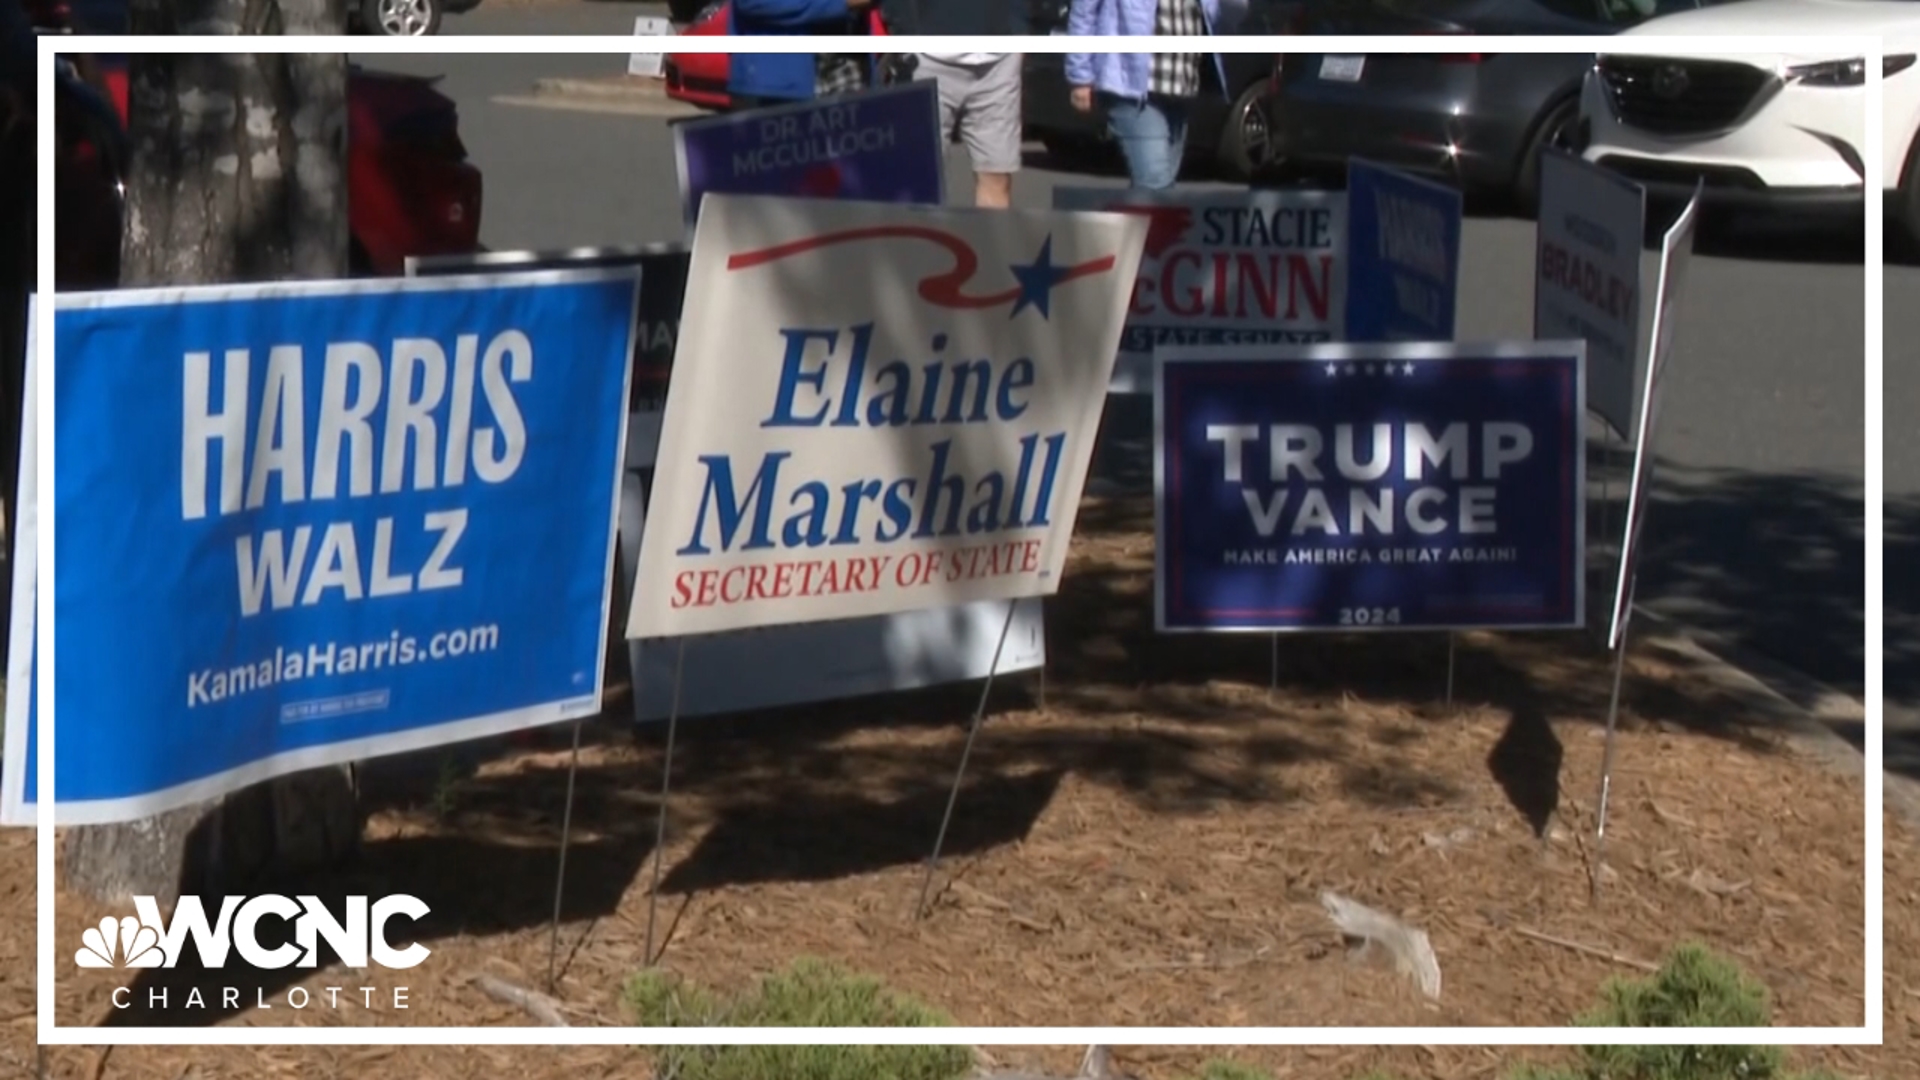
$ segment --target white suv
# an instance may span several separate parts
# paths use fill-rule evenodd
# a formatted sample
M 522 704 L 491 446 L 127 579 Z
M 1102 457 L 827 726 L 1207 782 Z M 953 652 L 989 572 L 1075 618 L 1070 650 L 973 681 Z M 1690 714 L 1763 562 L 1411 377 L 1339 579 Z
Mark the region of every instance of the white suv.
M 1611 38 L 1585 81 L 1575 139 L 1585 157 L 1643 184 L 1654 198 L 1683 197 L 1703 180 L 1707 200 L 1722 205 L 1788 204 L 1858 206 L 1872 182 L 1885 189 L 1890 212 L 1920 237 L 1920 176 L 1915 137 L 1920 125 L 1920 0 L 1741 0 L 1655 18 Z M 1884 170 L 1878 179 L 1865 176 L 1865 63 L 1857 57 L 1814 55 L 1793 51 L 1793 38 L 1822 35 L 1880 37 L 1884 44 Z M 1778 36 L 1784 45 L 1778 53 L 1712 58 L 1696 55 L 1686 39 L 1703 35 Z

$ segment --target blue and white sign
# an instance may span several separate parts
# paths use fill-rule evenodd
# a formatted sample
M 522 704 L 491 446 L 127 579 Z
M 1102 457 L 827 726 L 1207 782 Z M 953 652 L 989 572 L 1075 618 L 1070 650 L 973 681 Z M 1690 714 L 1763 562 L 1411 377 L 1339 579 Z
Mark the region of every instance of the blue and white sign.
M 939 205 L 944 202 L 944 147 L 940 132 L 938 87 L 931 79 L 782 106 L 713 115 L 672 125 L 680 190 L 688 229 L 693 228 L 703 196 L 710 192 Z
M 55 313 L 55 562 L 56 824 L 92 824 L 147 816 L 301 769 L 419 749 L 587 715 L 600 709 L 638 272 L 633 269 L 492 274 L 478 277 L 149 290 L 61 296 Z M 36 794 L 31 753 L 15 755 L 8 730 L 6 819 L 29 823 Z
M 1347 195 L 1349 215 L 1348 234 L 1347 339 L 1354 342 L 1453 341 L 1455 333 L 1463 213 L 1461 193 L 1456 189 L 1357 158 L 1349 163 Z
M 1583 627 L 1584 623 L 1584 342 L 1524 342 L 1483 345 L 1432 343 L 1243 347 L 1164 347 L 1156 352 L 1156 623 L 1161 631 L 1277 631 Z

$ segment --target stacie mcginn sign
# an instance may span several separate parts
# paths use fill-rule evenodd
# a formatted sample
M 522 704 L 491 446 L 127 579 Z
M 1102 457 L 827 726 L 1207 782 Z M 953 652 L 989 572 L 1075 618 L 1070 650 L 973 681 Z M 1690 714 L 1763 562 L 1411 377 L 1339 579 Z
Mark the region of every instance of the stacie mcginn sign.
M 1144 237 L 1144 223 L 1109 214 L 922 209 L 882 204 L 709 195 L 700 217 L 628 629 L 633 639 L 855 617 L 1053 593 L 1058 586 Z
M 1157 624 L 1164 631 L 1521 628 L 1574 628 L 1584 625 L 1583 342 L 1527 342 L 1491 345 L 1401 344 L 1162 349 L 1157 354 Z
M 301 769 L 452 742 L 598 712 L 637 274 L 633 269 L 492 274 L 484 277 L 128 291 L 60 296 L 54 320 L 56 449 L 54 610 L 54 698 L 56 824 L 86 824 L 142 817 Z M 20 820 L 36 800 L 32 759 L 10 722 L 5 763 L 9 819 Z
M 1346 338 L 1348 196 L 1344 193 L 1266 189 L 1234 191 L 1146 191 L 1063 187 L 1054 189 L 1054 209 L 1108 211 L 1139 217 L 1148 223 L 1140 273 L 1130 285 L 1129 310 L 1112 390 L 1140 394 L 1151 387 L 1153 351 L 1160 345 L 1239 345 L 1322 342 Z

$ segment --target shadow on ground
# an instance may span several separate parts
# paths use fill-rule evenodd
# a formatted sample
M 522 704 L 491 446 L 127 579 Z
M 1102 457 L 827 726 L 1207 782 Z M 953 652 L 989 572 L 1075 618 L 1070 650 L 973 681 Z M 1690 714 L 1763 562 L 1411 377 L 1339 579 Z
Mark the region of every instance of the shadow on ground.
M 1040 706 L 1035 676 L 1002 679 L 992 695 L 986 731 L 974 748 L 944 853 L 955 858 L 1021 842 L 1067 779 L 1105 787 L 1160 815 L 1204 815 L 1235 805 L 1288 803 L 1302 797 L 1287 777 L 1294 765 L 1331 765 L 1344 797 L 1391 810 L 1435 807 L 1463 797 L 1474 777 L 1435 773 L 1419 743 L 1461 714 L 1445 703 L 1449 651 L 1446 635 L 1305 636 L 1282 639 L 1158 635 L 1152 626 L 1149 497 L 1090 500 L 1077 525 L 1086 559 L 1074 563 L 1048 610 L 1047 722 L 995 723 L 991 716 Z M 684 722 L 676 735 L 669 841 L 699 835 L 698 844 L 663 867 L 662 894 L 684 896 L 747 884 L 829 881 L 923 862 L 938 833 L 979 684 Z M 366 810 L 412 824 L 401 837 L 368 839 L 356 864 L 321 878 L 250 883 L 244 892 L 315 893 L 337 907 L 344 896 L 407 893 L 425 900 L 431 914 L 391 935 L 396 942 L 538 929 L 550 918 L 571 728 L 560 724 L 515 749 L 498 740 L 374 763 L 363 772 Z M 1715 587 L 1781 596 L 1778 618 L 1744 632 L 1789 635 L 1809 622 L 1796 603 L 1844 603 L 1821 593 L 1851 539 L 1833 524 L 1847 516 L 1843 490 L 1793 478 L 1692 475 L 1668 469 L 1649 556 L 1681 577 L 1713 575 Z M 1459 708 L 1501 714 L 1505 732 L 1488 746 L 1483 766 L 1522 822 L 1539 834 L 1559 809 L 1566 724 L 1600 724 L 1610 694 L 1603 651 L 1591 635 L 1571 634 L 1459 639 L 1452 679 Z M 578 923 L 606 918 L 644 882 L 656 829 L 664 724 L 632 725 L 625 700 L 584 728 L 562 919 Z M 143 972 L 133 986 L 133 1008 L 110 1011 L 106 1025 L 202 1025 L 276 998 L 309 969 L 263 972 L 232 963 L 213 973 L 190 966 Z M 1623 726 L 1692 731 L 1758 752 L 1769 745 L 1740 724 L 1735 709 L 1684 682 L 1630 679 L 1623 690 Z M 218 1007 L 222 986 L 238 986 L 240 1010 Z M 1354 700 L 1374 710 L 1366 723 L 1342 712 Z M 169 1008 L 145 1008 L 152 991 L 165 989 Z M 208 1008 L 180 1007 L 198 986 Z M 1278 694 L 1263 695 L 1277 660 Z M 1857 609 L 1822 615 L 1860 623 Z M 325 984 L 354 982 L 344 969 Z
M 1865 222 L 1864 213 L 1714 212 L 1702 215 L 1694 249 L 1702 256 L 1750 261 L 1862 266 L 1865 254 Z M 1648 246 L 1656 251 L 1664 231 L 1678 215 L 1679 206 L 1648 205 Z
M 1920 778 L 1920 734 L 1911 722 L 1914 710 L 1920 706 L 1920 564 L 1920 495 L 1885 499 L 1883 503 L 1883 685 L 1887 716 L 1884 747 L 1886 768 L 1910 777 Z M 1854 733 L 1864 740 L 1864 731 Z
M 1643 603 L 1743 648 L 1796 667 L 1856 698 L 1864 697 L 1865 656 L 1864 500 L 1852 482 L 1838 476 L 1765 474 L 1688 467 L 1662 461 L 1647 531 L 1647 554 L 1638 591 Z

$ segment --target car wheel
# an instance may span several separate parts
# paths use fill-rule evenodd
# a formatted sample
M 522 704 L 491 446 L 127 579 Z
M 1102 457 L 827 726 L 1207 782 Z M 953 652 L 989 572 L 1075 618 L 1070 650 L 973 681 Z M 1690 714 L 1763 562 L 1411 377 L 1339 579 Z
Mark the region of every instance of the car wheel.
M 431 36 L 437 34 L 442 20 L 443 0 L 361 0 L 361 21 L 369 33 L 381 36 Z
M 1245 182 L 1273 162 L 1273 145 L 1271 121 L 1263 105 L 1267 82 L 1263 79 L 1244 89 L 1233 102 L 1223 123 L 1216 156 L 1218 164 L 1229 180 Z
M 1516 168 L 1512 191 L 1515 204 L 1529 219 L 1537 214 L 1540 195 L 1540 160 L 1543 150 L 1550 147 L 1567 148 L 1568 138 L 1578 119 L 1578 104 L 1576 98 L 1567 98 L 1556 102 L 1548 108 L 1528 141 Z

